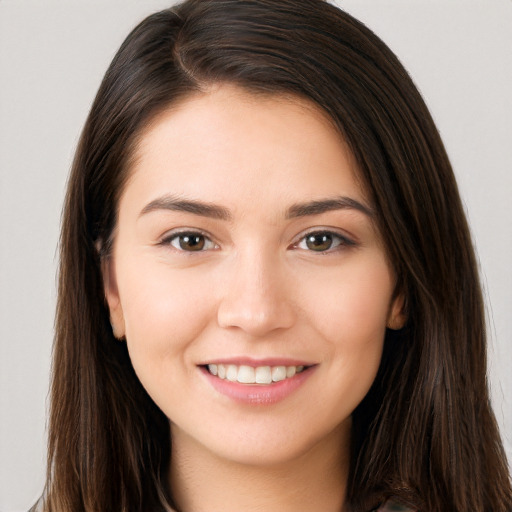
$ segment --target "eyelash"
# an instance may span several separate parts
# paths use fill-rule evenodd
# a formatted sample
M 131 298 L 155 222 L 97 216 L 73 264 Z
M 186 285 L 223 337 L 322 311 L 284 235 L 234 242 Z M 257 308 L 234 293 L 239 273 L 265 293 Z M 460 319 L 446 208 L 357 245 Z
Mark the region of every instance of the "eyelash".
M 208 235 L 200 231 L 196 230 L 184 230 L 186 231 L 174 232 L 162 239 L 159 245 L 170 245 L 175 249 L 180 252 L 204 252 L 205 250 L 209 250 L 218 248 L 217 244 L 214 243 Z M 199 250 L 187 250 L 177 246 L 172 243 L 175 241 L 180 245 L 180 239 L 184 239 L 186 237 L 192 237 L 201 238 L 205 245 L 209 244 L 211 246 L 204 250 L 204 246 L 201 246 Z
M 351 247 L 356 245 L 356 242 L 347 237 L 333 231 L 327 230 L 314 230 L 302 235 L 298 241 L 289 247 L 322 254 L 326 254 L 337 251 L 344 247 Z M 217 249 L 218 245 L 213 242 L 209 236 L 201 231 L 193 230 L 186 230 L 188 231 L 174 232 L 162 239 L 159 245 L 169 245 L 180 252 L 204 252 L 207 250 Z M 316 251 L 307 246 L 309 237 L 310 240 L 317 236 L 329 237 L 334 244 L 334 248 L 332 245 L 325 249 Z M 197 245 L 199 243 L 199 249 L 195 250 L 188 250 L 183 248 L 180 241 L 187 237 L 191 238 L 195 236 Z M 301 247 L 301 244 L 305 244 L 307 247 Z
M 292 247 L 307 250 L 321 254 L 326 254 L 340 250 L 344 247 L 351 247 L 356 245 L 356 242 L 345 236 L 330 230 L 313 230 L 302 235 L 298 242 L 293 244 Z M 331 244 L 327 249 L 316 251 L 308 247 L 300 247 L 301 244 L 308 244 L 308 239 L 310 240 L 317 236 L 329 237 L 334 244 L 335 242 L 334 248 Z

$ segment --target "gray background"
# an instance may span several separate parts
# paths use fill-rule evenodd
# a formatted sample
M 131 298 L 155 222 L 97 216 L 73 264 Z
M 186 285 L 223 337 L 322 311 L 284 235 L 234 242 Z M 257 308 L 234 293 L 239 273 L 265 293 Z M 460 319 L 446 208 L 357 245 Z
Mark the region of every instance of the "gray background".
M 144 16 L 171 3 L 163 0 L 60 0 L 0 0 L 0 369 L 0 511 L 24 511 L 41 492 L 44 479 L 45 455 L 45 418 L 55 297 L 55 272 L 60 213 L 67 173 L 81 127 L 105 69 L 128 31 Z M 430 107 L 450 154 L 467 210 L 480 260 L 488 307 L 490 342 L 490 376 L 494 405 L 509 457 L 512 461 L 512 213 L 512 2 L 508 0 L 455 1 L 451 0 L 350 0 L 337 3 L 371 27 L 400 57 L 412 75 Z

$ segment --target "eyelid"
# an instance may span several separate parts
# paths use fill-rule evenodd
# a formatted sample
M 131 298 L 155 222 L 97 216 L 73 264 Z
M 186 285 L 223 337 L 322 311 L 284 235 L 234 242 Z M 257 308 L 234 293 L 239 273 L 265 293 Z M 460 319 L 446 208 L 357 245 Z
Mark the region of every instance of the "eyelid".
M 214 249 L 218 249 L 219 245 L 213 238 L 209 233 L 200 229 L 196 228 L 188 228 L 184 227 L 182 228 L 178 228 L 165 232 L 165 234 L 160 237 L 156 245 L 170 246 L 178 252 L 195 252 L 193 251 L 187 251 L 178 249 L 171 245 L 172 240 L 182 235 L 198 235 L 203 237 L 209 241 L 214 245 Z M 211 250 L 213 249 L 206 249 L 206 250 L 196 251 L 197 252 L 204 252 L 207 250 Z
M 314 227 L 302 232 L 296 237 L 294 242 L 288 248 L 297 249 L 299 244 L 309 236 L 314 235 L 327 234 L 335 238 L 339 239 L 340 243 L 335 246 L 324 251 L 314 251 L 310 250 L 310 252 L 317 252 L 323 254 L 333 252 L 340 247 L 351 247 L 359 245 L 354 239 L 334 228 L 320 227 Z M 212 235 L 202 229 L 182 227 L 165 232 L 158 240 L 157 245 L 170 246 L 172 241 L 181 235 L 198 235 L 203 237 L 215 246 L 212 248 L 206 249 L 196 252 L 204 252 L 207 250 L 218 249 L 219 245 L 214 239 Z M 195 252 L 193 251 L 187 251 L 178 249 L 172 246 L 177 252 Z
M 290 248 L 300 248 L 297 246 L 309 236 L 319 234 L 328 234 L 340 240 L 342 242 L 337 245 L 324 251 L 315 251 L 320 254 L 324 254 L 335 251 L 341 247 L 353 247 L 359 244 L 352 238 L 341 232 L 337 229 L 324 227 L 314 227 L 316 228 L 311 228 L 299 234 L 291 245 Z M 315 252 L 314 250 L 309 252 Z

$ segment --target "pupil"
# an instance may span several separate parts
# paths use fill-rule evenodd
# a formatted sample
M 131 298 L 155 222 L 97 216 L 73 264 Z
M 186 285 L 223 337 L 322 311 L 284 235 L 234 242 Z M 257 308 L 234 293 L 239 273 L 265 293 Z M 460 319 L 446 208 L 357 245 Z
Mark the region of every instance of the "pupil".
M 192 251 L 199 251 L 204 248 L 205 242 L 204 237 L 200 235 L 183 235 L 180 239 L 180 247 L 185 250 Z
M 316 251 L 323 251 L 327 250 L 331 247 L 332 243 L 332 236 L 328 234 L 314 234 L 307 237 L 306 244 L 309 249 Z

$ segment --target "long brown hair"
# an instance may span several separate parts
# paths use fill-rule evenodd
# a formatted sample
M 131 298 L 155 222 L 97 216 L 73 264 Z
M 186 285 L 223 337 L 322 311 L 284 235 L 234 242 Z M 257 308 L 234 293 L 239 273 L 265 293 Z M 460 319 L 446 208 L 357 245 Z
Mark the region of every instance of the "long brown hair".
M 391 496 L 424 512 L 504 512 L 512 509 L 512 493 L 507 464 L 490 404 L 486 380 L 486 339 L 482 297 L 471 239 L 450 163 L 429 112 L 402 65 L 382 41 L 351 16 L 322 0 L 191 0 L 148 17 L 133 30 L 118 51 L 103 80 L 82 133 L 70 177 L 62 224 L 60 274 L 51 394 L 48 477 L 43 503 L 46 512 L 164 510 L 173 501 L 166 484 L 171 448 L 168 420 L 151 400 L 134 374 L 125 345 L 114 339 L 104 298 L 100 261 L 108 257 L 118 202 L 138 139 L 153 116 L 192 93 L 205 90 L 210 84 L 227 82 L 257 93 L 298 95 L 319 105 L 330 117 L 358 161 L 361 179 L 373 202 L 388 255 L 398 277 L 399 289 L 405 294 L 408 320 L 403 330 L 387 332 L 382 364 L 372 389 L 354 413 L 347 508 L 362 512 Z

